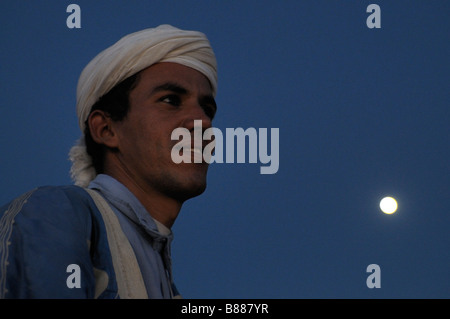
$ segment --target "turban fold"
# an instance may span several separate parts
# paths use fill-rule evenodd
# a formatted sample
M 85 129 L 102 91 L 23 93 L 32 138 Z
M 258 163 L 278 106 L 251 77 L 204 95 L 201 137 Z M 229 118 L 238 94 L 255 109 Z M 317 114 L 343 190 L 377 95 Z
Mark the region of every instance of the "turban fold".
M 217 93 L 217 67 L 214 53 L 208 40 L 202 32 L 182 30 L 169 25 L 162 25 L 158 27 L 147 29 L 127 35 L 110 47 L 101 52 L 85 67 L 80 76 L 77 88 L 77 112 L 80 129 L 84 133 L 86 121 L 94 104 L 115 86 L 127 78 L 154 64 L 162 62 L 172 62 L 190 67 L 200 72 L 207 77 L 212 87 L 213 95 Z M 95 178 L 96 173 L 92 163 L 92 159 L 87 153 L 83 135 L 70 150 L 69 157 L 72 162 L 71 175 L 76 185 L 87 187 L 90 181 Z

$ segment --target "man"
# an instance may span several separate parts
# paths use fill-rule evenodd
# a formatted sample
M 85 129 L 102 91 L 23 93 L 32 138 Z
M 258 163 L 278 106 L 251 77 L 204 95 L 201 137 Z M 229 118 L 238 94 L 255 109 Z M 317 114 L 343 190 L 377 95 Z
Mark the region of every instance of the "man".
M 171 139 L 171 133 L 177 128 L 186 128 L 193 134 L 195 120 L 201 120 L 203 130 L 209 128 L 216 111 L 215 96 L 217 86 L 216 59 L 207 38 L 201 32 L 180 30 L 167 24 L 128 35 L 95 57 L 81 73 L 77 90 L 77 114 L 83 135 L 70 152 L 72 163 L 71 173 L 76 185 L 53 187 L 40 187 L 17 198 L 0 210 L 0 298 L 173 298 L 179 296 L 172 278 L 170 246 L 173 237 L 170 229 L 185 201 L 205 191 L 208 162 L 174 163 L 171 157 L 172 148 L 178 141 Z M 194 158 L 200 151 L 191 146 L 182 149 Z

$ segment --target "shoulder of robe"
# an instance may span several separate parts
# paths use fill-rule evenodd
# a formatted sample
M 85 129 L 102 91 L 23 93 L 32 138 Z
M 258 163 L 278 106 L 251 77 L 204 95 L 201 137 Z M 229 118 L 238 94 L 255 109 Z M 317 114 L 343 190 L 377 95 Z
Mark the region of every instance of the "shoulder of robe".
M 28 191 L 0 208 L 0 218 L 7 216 L 15 222 L 18 222 L 24 219 L 40 224 L 47 223 L 55 225 L 60 223 L 63 225 L 68 222 L 72 224 L 82 223 L 86 221 L 95 205 L 89 195 L 83 188 L 73 185 L 65 186 L 44 186 Z
M 97 209 L 93 201 L 87 192 L 83 188 L 72 185 L 66 186 L 43 186 L 29 191 L 16 198 L 8 204 L 2 207 L 0 211 L 0 225 L 3 232 L 10 230 L 16 232 L 22 237 L 56 241 L 60 240 L 68 243 L 73 240 L 79 240 L 80 237 L 89 239 L 92 228 L 92 223 Z
M 0 283 L 5 289 L 0 288 L 0 297 L 9 295 L 19 298 L 53 298 L 78 297 L 90 295 L 92 277 L 92 264 L 90 258 L 90 243 L 96 207 L 89 195 L 83 188 L 76 186 L 42 186 L 27 192 L 0 208 L 0 260 L 3 264 L 0 273 Z M 80 265 L 84 277 L 83 282 L 85 289 L 68 289 L 66 283 L 67 275 L 67 267 L 72 264 Z

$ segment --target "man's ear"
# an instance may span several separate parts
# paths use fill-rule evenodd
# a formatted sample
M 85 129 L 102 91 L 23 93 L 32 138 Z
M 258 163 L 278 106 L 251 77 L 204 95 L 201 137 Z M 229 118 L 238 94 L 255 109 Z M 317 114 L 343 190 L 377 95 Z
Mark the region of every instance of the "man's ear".
M 112 124 L 112 120 L 108 114 L 101 110 L 95 110 L 89 115 L 88 122 L 89 127 L 92 138 L 96 143 L 105 145 L 110 148 L 118 148 L 118 139 Z

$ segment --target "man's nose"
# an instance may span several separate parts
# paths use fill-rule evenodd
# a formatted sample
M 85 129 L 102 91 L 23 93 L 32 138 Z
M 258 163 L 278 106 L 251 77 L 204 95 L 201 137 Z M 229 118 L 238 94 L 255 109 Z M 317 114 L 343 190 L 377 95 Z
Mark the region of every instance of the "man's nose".
M 196 121 L 201 120 L 202 130 L 203 131 L 207 129 L 212 127 L 212 119 L 206 114 L 204 109 L 201 105 L 197 104 L 189 107 L 189 112 L 187 117 L 185 121 L 185 127 L 191 131 L 193 130 L 195 126 L 195 122 L 193 121 Z

